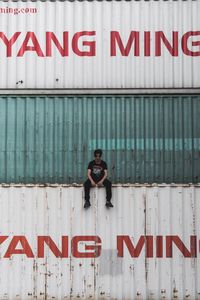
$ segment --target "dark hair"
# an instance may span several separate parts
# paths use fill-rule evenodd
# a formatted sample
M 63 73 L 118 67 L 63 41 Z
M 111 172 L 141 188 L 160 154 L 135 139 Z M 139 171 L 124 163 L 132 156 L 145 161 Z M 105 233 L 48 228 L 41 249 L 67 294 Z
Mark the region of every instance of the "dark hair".
M 95 157 L 98 153 L 99 154 L 101 158 L 102 154 L 102 150 L 101 149 L 97 149 L 94 151 L 94 155 Z

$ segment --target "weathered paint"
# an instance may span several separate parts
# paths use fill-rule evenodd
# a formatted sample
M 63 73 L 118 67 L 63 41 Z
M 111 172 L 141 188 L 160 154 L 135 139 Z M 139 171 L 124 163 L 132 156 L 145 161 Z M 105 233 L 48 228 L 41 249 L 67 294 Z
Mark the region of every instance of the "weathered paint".
M 200 181 L 200 95 L 140 96 L 121 95 L 115 96 L 85 96 L 37 96 L 18 96 L 1 97 L 0 102 L 0 182 L 31 183 L 64 183 L 83 182 L 86 176 L 88 162 L 93 158 L 93 152 L 95 148 L 102 148 L 104 153 L 103 158 L 108 162 L 109 174 L 113 182 L 130 183 L 174 182 L 178 183 L 189 182 L 196 183 Z
M 1 254 L 0 263 L 0 299 L 53 299 L 126 299 L 191 299 L 196 300 L 200 299 L 200 251 L 199 247 L 200 233 L 200 185 L 165 185 L 117 186 L 113 187 L 113 209 L 106 209 L 105 204 L 105 190 L 96 188 L 91 190 L 91 208 L 85 211 L 83 207 L 83 188 L 68 186 L 15 186 L 0 186 L 0 250 Z M 71 245 L 76 246 L 75 241 L 85 235 L 90 241 L 92 236 L 98 237 L 97 242 L 101 248 L 94 258 L 77 257 Z M 44 236 L 50 237 L 58 249 L 62 252 L 61 237 L 68 238 L 68 254 L 66 254 L 66 242 L 62 257 L 56 257 L 55 252 L 45 243 L 43 255 L 41 251 L 44 247 L 38 245 L 37 238 L 44 240 Z M 135 247 L 135 257 L 131 257 L 132 250 L 123 242 L 124 255 L 121 255 L 120 240 L 123 236 L 129 242 L 129 246 Z M 85 244 L 94 245 L 94 242 L 78 242 L 78 250 L 82 253 L 94 252 L 93 248 L 85 251 Z M 197 239 L 190 250 L 190 237 Z M 139 250 L 139 244 L 145 237 L 145 243 Z M 172 256 L 168 257 L 172 246 Z M 153 246 L 146 246 L 153 241 Z M 41 250 L 38 256 L 38 246 Z M 170 247 L 170 240 L 174 240 Z M 163 238 L 163 248 L 161 242 Z
M 200 87 L 199 75 L 200 65 L 200 14 L 200 1 L 79 1 L 24 1 L 0 1 L 0 8 L 0 67 L 1 71 L 0 78 L 0 88 L 14 88 L 18 89 L 29 88 L 160 88 L 187 88 Z

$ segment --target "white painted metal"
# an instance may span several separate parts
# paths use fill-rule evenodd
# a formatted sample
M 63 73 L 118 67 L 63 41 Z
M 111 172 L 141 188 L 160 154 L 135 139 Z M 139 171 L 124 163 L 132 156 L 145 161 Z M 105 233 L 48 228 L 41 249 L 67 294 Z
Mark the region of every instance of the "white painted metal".
M 5 185 L 0 187 L 0 251 L 1 255 L 0 264 L 0 299 L 46 299 L 75 299 L 79 298 L 104 299 L 200 299 L 200 255 L 199 250 L 200 228 L 200 186 L 187 185 L 183 186 L 169 185 L 152 186 L 148 185 L 118 186 L 113 187 L 113 209 L 106 209 L 104 204 L 105 200 L 105 190 L 96 188 L 91 190 L 91 199 L 92 207 L 87 210 L 83 210 L 83 187 L 57 186 L 13 186 Z M 83 235 L 95 235 L 101 237 L 101 256 L 94 258 L 77 258 L 72 255 L 69 244 L 69 258 L 57 258 L 46 245 L 44 258 L 37 258 L 37 236 L 51 236 L 61 250 L 61 236 L 68 236 L 70 242 L 72 237 Z M 154 237 L 153 257 L 148 257 L 144 247 L 139 256 L 133 259 L 125 245 L 123 257 L 117 257 L 117 239 L 118 235 L 128 235 L 135 247 L 141 235 Z M 166 258 L 166 239 L 169 235 L 179 236 L 190 251 L 190 236 L 197 236 L 197 257 L 184 257 L 174 243 L 172 258 Z M 9 258 L 4 257 L 7 250 L 13 243 L 13 236 L 25 236 L 34 254 L 34 258 L 29 258 L 24 254 L 14 254 Z M 157 258 L 155 244 L 156 236 L 163 236 L 163 258 Z M 10 252 L 23 248 L 26 253 L 27 248 L 19 242 Z M 84 242 L 79 244 L 79 252 L 84 250 Z M 6 240 L 2 240 L 2 236 L 8 236 Z
M 179 95 L 186 94 L 195 94 L 200 94 L 200 89 L 198 88 L 182 89 L 168 89 L 164 88 L 166 89 L 0 89 L 0 94 L 3 95 L 41 95 L 95 95 L 137 95 L 135 94 L 142 95 L 152 95 L 156 94 L 160 95 L 181 94 Z
M 0 37 L 0 88 L 54 88 L 58 89 L 95 88 L 192 88 L 200 88 L 200 56 L 188 56 L 182 52 L 182 35 L 193 30 L 198 35 L 189 38 L 187 43 L 188 49 L 194 52 L 200 51 L 200 37 L 199 33 L 200 23 L 200 1 L 94 1 L 73 2 L 67 1 L 40 1 L 34 2 L 30 1 L 6 2 L 0 2 L 0 31 L 4 33 L 7 39 Z M 117 55 L 110 57 L 110 31 L 118 31 L 125 46 L 131 31 L 138 31 L 140 35 L 139 44 L 140 56 L 134 56 L 134 44 L 127 57 L 122 56 L 117 46 Z M 170 43 L 172 43 L 172 32 L 177 31 L 179 36 L 178 41 L 178 56 L 174 58 L 163 44 L 161 48 L 162 56 L 155 57 L 155 31 L 163 31 Z M 63 48 L 63 31 L 69 31 L 69 56 L 62 57 L 52 41 L 52 57 L 46 57 L 46 34 L 49 30 L 55 34 Z M 96 43 L 96 55 L 91 57 L 85 56 L 79 56 L 72 51 L 72 39 L 75 33 L 81 31 L 96 31 L 95 35 L 81 38 L 78 43 L 79 50 L 88 52 L 89 48 L 87 45 L 83 46 L 83 41 L 92 41 Z M 30 38 L 27 44 L 28 49 L 21 57 L 17 56 L 26 36 L 27 32 L 34 32 L 43 53 L 45 57 L 39 57 L 34 48 L 30 52 L 33 42 Z M 150 31 L 151 37 L 151 52 L 150 57 L 144 57 L 144 31 Z M 15 32 L 21 32 L 16 42 L 10 41 Z M 9 58 L 6 53 L 6 44 L 12 44 Z M 31 12 L 31 9 L 37 9 L 36 13 Z

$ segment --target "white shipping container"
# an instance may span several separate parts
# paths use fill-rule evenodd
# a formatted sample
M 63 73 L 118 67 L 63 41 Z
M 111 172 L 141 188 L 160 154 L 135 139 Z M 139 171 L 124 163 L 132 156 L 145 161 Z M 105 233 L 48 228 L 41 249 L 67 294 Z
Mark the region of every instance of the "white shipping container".
M 91 1 L 76 2 L 64 1 L 38 1 L 34 2 L 30 1 L 5 2 L 1 1 L 0 8 L 0 88 L 26 88 L 55 89 L 114 88 L 200 88 L 200 1 Z
M 84 210 L 83 205 L 83 188 L 79 186 L 24 186 L 0 185 L 0 299 L 76 299 L 81 298 L 90 299 L 200 299 L 200 255 L 199 251 L 200 229 L 200 185 L 129 185 L 113 187 L 113 200 L 114 208 L 108 210 L 105 206 L 105 188 L 95 188 L 91 190 L 91 208 Z

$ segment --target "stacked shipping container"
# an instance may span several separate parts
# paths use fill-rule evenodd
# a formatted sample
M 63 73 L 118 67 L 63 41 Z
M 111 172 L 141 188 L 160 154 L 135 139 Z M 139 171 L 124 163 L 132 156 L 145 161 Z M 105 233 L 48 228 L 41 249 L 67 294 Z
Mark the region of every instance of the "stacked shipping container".
M 200 110 L 200 95 L 167 95 L 163 96 L 157 95 L 148 95 L 89 96 L 84 96 L 18 96 L 1 97 L 0 106 L 0 120 L 1 130 L 0 155 L 1 159 L 0 180 L 5 183 L 82 183 L 86 175 L 87 163 L 93 156 L 93 150 L 99 147 L 103 149 L 105 158 L 109 165 L 109 173 L 114 183 L 198 183 L 200 179 L 199 167 L 200 163 L 200 157 L 199 153 L 200 147 L 200 124 L 199 120 Z
M 170 299 L 175 298 L 200 299 L 199 229 L 200 135 L 199 115 L 200 111 L 200 1 L 134 1 L 26 1 L 0 2 L 0 86 L 1 90 L 0 109 L 0 154 L 1 168 L 0 173 L 1 245 L 0 299 L 51 299 L 99 298 L 106 299 Z M 95 188 L 92 192 L 92 208 L 88 211 L 83 210 L 83 190 L 81 185 L 86 175 L 87 164 L 97 147 L 102 148 L 109 167 L 109 174 L 114 185 L 113 194 L 114 209 L 107 211 L 103 204 L 104 190 Z

